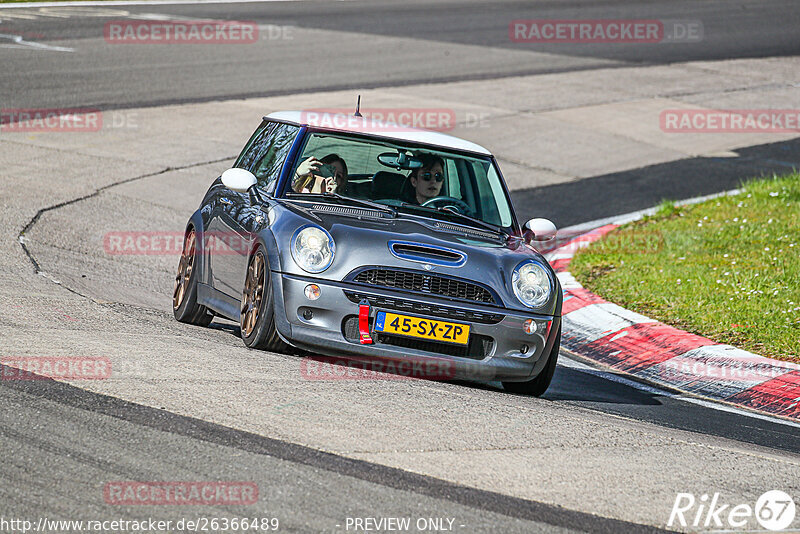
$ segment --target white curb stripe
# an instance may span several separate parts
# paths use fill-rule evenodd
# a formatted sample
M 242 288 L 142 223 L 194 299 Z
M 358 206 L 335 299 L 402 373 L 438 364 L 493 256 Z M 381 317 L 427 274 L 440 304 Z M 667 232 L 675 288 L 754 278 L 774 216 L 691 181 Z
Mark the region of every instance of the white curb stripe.
M 770 359 L 727 345 L 713 344 L 693 349 L 646 368 L 636 370 L 630 374 L 657 384 L 678 389 L 714 400 L 723 401 L 788 373 L 800 371 L 800 365 Z M 620 331 L 634 324 L 659 322 L 611 303 L 588 305 L 563 315 L 563 346 L 584 358 L 594 360 L 591 351 L 586 351 L 586 345 L 611 334 L 616 334 L 611 340 L 619 339 L 628 333 Z M 579 238 L 545 254 L 549 261 L 571 258 L 576 250 L 590 243 L 588 236 L 597 228 L 611 224 L 618 225 L 634 221 L 656 212 L 656 207 L 623 215 L 598 220 L 562 229 L 561 231 L 575 233 Z M 719 410 L 739 413 L 767 420 L 781 420 L 752 414 L 709 401 L 679 396 L 677 398 Z M 688 205 L 719 197 L 738 194 L 740 189 L 689 199 L 675 203 L 679 205 Z M 570 272 L 556 273 L 565 290 L 583 288 Z M 619 350 L 605 357 L 619 356 L 616 360 L 623 363 L 629 356 Z M 767 406 L 761 406 L 759 411 L 771 413 Z M 571 297 L 565 293 L 565 302 Z M 653 344 L 654 349 L 665 350 Z M 601 371 L 591 371 L 599 375 Z
M 561 285 L 562 289 L 566 290 L 569 289 L 581 289 L 582 285 L 579 283 L 577 281 L 571 273 L 567 272 L 560 272 L 555 274 L 556 275 Z
M 797 370 L 800 366 L 787 362 L 772 360 L 729 345 L 720 344 L 700 347 L 641 371 L 639 375 L 648 378 L 677 385 L 677 387 L 694 392 L 703 392 L 726 398 L 761 384 L 772 379 Z
M 543 255 L 548 262 L 551 262 L 562 259 L 570 259 L 575 255 L 571 252 L 567 253 L 562 253 L 551 253 Z
M 648 323 L 658 322 L 645 316 L 628 310 L 612 303 L 603 303 L 601 304 L 591 304 L 569 313 L 562 317 L 564 328 L 570 338 L 569 343 L 590 343 L 635 324 Z

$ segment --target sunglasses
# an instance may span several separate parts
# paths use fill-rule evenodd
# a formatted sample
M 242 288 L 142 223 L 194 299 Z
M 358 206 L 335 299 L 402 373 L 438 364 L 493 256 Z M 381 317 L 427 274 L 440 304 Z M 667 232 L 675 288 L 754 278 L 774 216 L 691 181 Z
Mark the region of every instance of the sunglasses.
M 430 172 L 423 172 L 419 174 L 420 178 L 425 181 L 429 181 L 433 178 L 439 183 L 443 182 L 444 178 L 443 173 L 439 172 L 434 174 Z

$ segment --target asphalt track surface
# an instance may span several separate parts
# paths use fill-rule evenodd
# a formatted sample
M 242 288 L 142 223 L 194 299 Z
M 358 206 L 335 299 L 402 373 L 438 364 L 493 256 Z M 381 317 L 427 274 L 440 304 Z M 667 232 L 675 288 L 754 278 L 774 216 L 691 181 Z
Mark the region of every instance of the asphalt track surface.
M 0 46 L 16 46 L 9 36 L 20 36 L 74 49 L 74 53 L 43 53 L 25 48 L 3 54 L 0 103 L 4 108 L 82 107 L 106 110 L 229 99 L 495 78 L 500 85 L 504 77 L 643 65 L 661 65 L 682 61 L 793 56 L 800 53 L 800 10 L 793 0 L 670 1 L 490 2 L 444 0 L 431 5 L 426 2 L 279 2 L 232 4 L 115 6 L 104 8 L 108 15 L 26 16 L 26 8 L 6 10 L 0 28 Z M 560 227 L 650 207 L 665 198 L 679 199 L 733 189 L 746 177 L 785 169 L 800 162 L 797 140 L 746 149 L 736 160 L 696 158 L 596 177 L 589 185 L 566 184 L 515 192 L 514 201 L 520 219 L 532 216 L 527 206 L 542 206 L 536 215 L 550 218 Z M 509 22 L 518 19 L 594 19 L 624 18 L 700 23 L 702 41 L 642 45 L 513 43 L 508 37 Z M 206 46 L 199 52 L 193 46 L 105 46 L 103 29 L 106 22 L 160 16 L 171 18 L 256 21 L 262 30 L 257 45 Z M 680 181 L 675 176 L 700 175 L 700 180 Z
M 58 46 L 73 46 L 86 54 L 29 56 L 26 50 L 0 48 L 2 107 L 88 106 L 112 109 L 339 89 L 456 81 L 637 64 L 657 64 L 688 60 L 797 55 L 800 50 L 800 11 L 792 0 L 765 2 L 495 2 L 489 10 L 482 2 L 459 2 L 386 4 L 369 2 L 125 6 L 132 13 L 162 13 L 184 17 L 247 20 L 330 32 L 329 41 L 298 40 L 244 53 L 233 62 L 213 49 L 204 57 L 174 46 L 167 50 L 145 47 L 134 52 L 82 45 L 103 38 L 98 18 L 73 17 L 3 20 L 0 33 L 39 33 Z M 259 515 L 276 514 L 288 531 L 343 531 L 333 526 L 349 516 L 381 516 L 458 517 L 465 531 L 643 531 L 648 527 L 448 482 L 142 406 L 51 381 L 30 383 L 0 382 L 0 443 L 3 453 L 0 493 L 6 516 L 102 516 L 103 510 L 82 491 L 99 480 L 259 479 L 264 508 Z M 560 365 L 545 399 L 549 403 L 587 410 L 605 418 L 657 425 L 666 436 L 685 433 L 715 438 L 758 454 L 800 455 L 800 436 L 797 427 L 691 402 L 671 394 L 648 389 L 599 371 Z M 515 204 L 525 205 L 529 194 L 544 198 L 560 226 L 648 207 L 670 193 L 678 198 L 727 190 L 751 174 L 785 168 L 787 162 L 800 163 L 800 148 L 796 141 L 750 148 L 753 157 L 744 162 L 719 161 L 718 173 L 703 183 L 673 179 L 691 172 L 696 162 L 687 160 L 528 191 L 515 191 Z M 537 48 L 542 54 L 534 64 L 522 64 L 514 58 L 497 59 L 492 49 L 518 49 L 505 35 L 509 20 L 524 18 L 619 18 L 702 19 L 706 38 L 702 44 L 683 44 L 642 50 L 609 46 Z M 453 61 L 445 55 L 420 62 L 420 50 L 380 50 L 351 44 L 344 55 L 336 55 L 339 32 L 371 38 L 411 37 L 423 43 L 470 45 L 470 61 Z M 495 385 L 447 384 L 475 400 L 489 403 L 500 393 Z M 186 516 L 181 510 L 157 511 L 160 519 Z M 507 395 L 503 401 L 525 407 L 529 399 Z M 87 439 L 85 428 L 100 429 L 103 440 Z M 155 515 L 147 510 L 125 510 L 127 517 Z M 217 332 L 237 334 L 235 327 L 217 324 Z M 219 510 L 195 509 L 196 515 L 219 515 Z M 245 515 L 248 511 L 225 509 L 226 513 Z
M 163 14 L 198 19 L 254 21 L 261 25 L 297 28 L 290 39 L 270 39 L 270 31 L 263 29 L 259 46 L 211 47 L 199 54 L 189 47 L 159 47 L 101 46 L 104 22 L 127 17 L 47 17 L 2 19 L 2 34 L 26 33 L 79 49 L 77 54 L 52 54 L 34 59 L 24 54 L 4 55 L 4 68 L 0 75 L 4 107 L 57 106 L 95 106 L 107 109 L 332 90 L 496 78 L 601 67 L 669 63 L 679 61 L 771 57 L 797 54 L 800 49 L 800 10 L 792 0 L 750 1 L 650 1 L 490 2 L 444 0 L 433 4 L 416 0 L 401 2 L 277 2 L 240 4 L 109 6 L 134 14 Z M 515 19 L 575 19 L 579 18 L 701 21 L 703 31 L 702 41 L 630 47 L 617 44 L 524 44 L 509 41 L 508 24 Z M 418 39 L 424 50 L 406 46 L 373 48 L 374 38 Z M 440 45 L 466 45 L 473 47 L 466 56 L 459 56 Z M 331 32 L 305 40 L 301 29 Z M 492 50 L 521 52 L 517 55 L 497 56 Z

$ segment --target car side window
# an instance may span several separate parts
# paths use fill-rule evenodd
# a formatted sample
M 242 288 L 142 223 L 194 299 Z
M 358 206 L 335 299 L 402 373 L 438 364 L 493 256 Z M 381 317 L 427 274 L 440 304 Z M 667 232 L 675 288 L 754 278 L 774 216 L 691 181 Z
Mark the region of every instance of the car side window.
M 237 167 L 246 169 L 253 173 L 257 180 L 258 188 L 267 193 L 272 194 L 281 170 L 299 130 L 299 127 L 287 124 L 277 123 L 267 123 L 263 129 L 255 134 L 247 150 L 237 163 Z

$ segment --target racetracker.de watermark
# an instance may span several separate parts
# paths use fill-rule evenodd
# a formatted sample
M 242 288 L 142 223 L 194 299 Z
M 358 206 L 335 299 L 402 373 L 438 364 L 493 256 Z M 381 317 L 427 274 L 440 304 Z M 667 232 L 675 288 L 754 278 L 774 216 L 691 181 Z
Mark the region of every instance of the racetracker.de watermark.
M 661 111 L 659 118 L 660 127 L 663 132 L 670 133 L 795 133 L 800 132 L 800 109 L 746 109 L 724 110 L 673 109 Z
M 568 43 L 589 44 L 611 43 L 630 44 L 682 43 L 700 42 L 703 38 L 703 23 L 697 20 L 607 19 L 590 19 L 568 20 L 542 19 L 518 19 L 510 22 L 508 31 L 510 40 L 516 43 L 535 43 L 564 44 Z
M 451 361 L 440 359 L 408 356 L 402 359 L 371 360 L 367 361 L 345 358 L 306 357 L 301 361 L 300 370 L 302 378 L 309 380 L 403 380 L 416 379 L 439 380 L 452 380 L 455 376 L 455 365 Z
M 444 132 L 454 130 L 458 122 L 455 110 L 451 108 L 373 108 L 361 110 L 362 116 L 355 116 L 352 108 L 320 108 L 301 111 L 301 121 L 310 125 L 315 126 L 338 129 L 352 129 L 367 132 L 406 132 L 416 129 L 421 129 Z M 489 117 L 484 113 L 468 113 L 464 114 L 461 122 L 464 127 L 485 127 Z
M 110 44 L 252 44 L 259 41 L 259 27 L 255 21 L 217 21 L 213 20 L 199 21 L 158 21 L 118 20 L 106 22 L 104 26 L 104 40 Z
M 106 357 L 24 357 L 2 356 L 0 360 L 2 367 L 0 371 L 0 380 L 39 380 L 52 379 L 75 380 L 94 380 L 110 378 L 112 370 L 111 360 Z
M 106 254 L 111 255 L 179 255 L 183 252 L 184 242 L 184 232 L 180 231 L 113 231 L 105 234 L 103 238 L 103 247 Z M 241 234 L 233 232 L 222 232 L 210 231 L 197 235 L 203 239 L 196 239 L 195 246 L 198 253 L 207 253 L 215 255 L 248 255 L 252 250 L 255 234 Z
M 5 132 L 96 132 L 103 128 L 102 111 L 92 108 L 31 108 L 7 109 L 0 109 L 0 131 Z
M 634 229 L 619 233 L 613 233 L 602 239 L 598 240 L 596 235 L 589 232 L 576 233 L 572 232 L 558 232 L 555 238 L 543 243 L 540 252 L 551 252 L 557 249 L 560 254 L 576 253 L 577 251 L 590 245 L 594 246 L 592 252 L 598 254 L 649 254 L 662 249 L 665 244 L 665 237 L 659 230 L 647 229 L 638 230 Z
M 121 110 L 106 112 L 93 108 L 2 108 L 0 112 L 0 132 L 7 133 L 66 133 L 97 132 L 105 128 L 127 128 L 134 129 L 138 128 L 138 112 Z
M 215 481 L 202 482 L 188 481 L 115 481 L 106 483 L 103 490 L 104 499 L 107 504 L 114 505 L 251 505 L 257 503 L 259 496 L 258 485 L 252 482 L 234 481 L 219 482 Z

